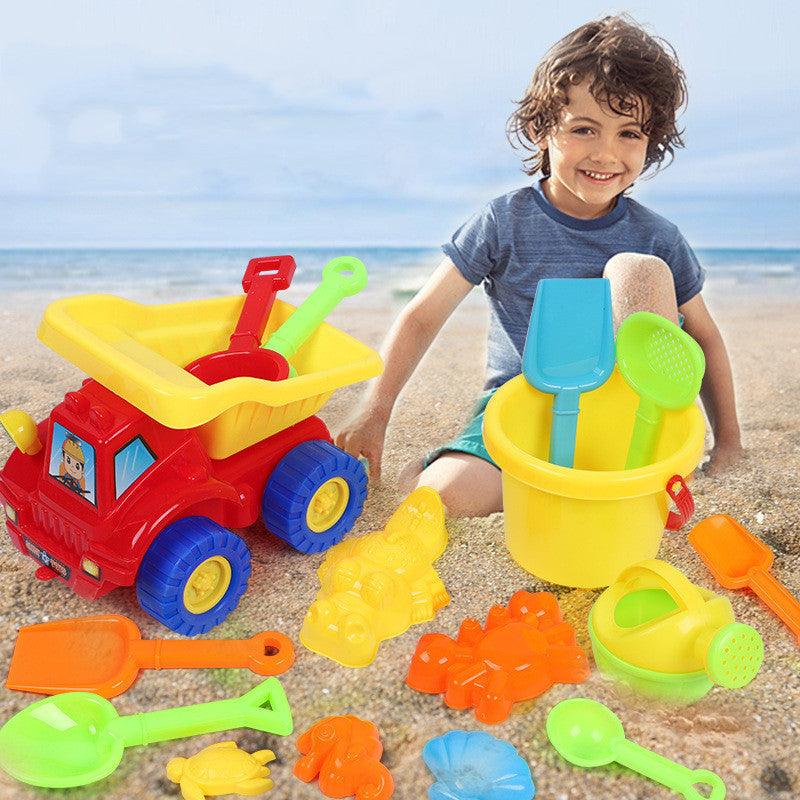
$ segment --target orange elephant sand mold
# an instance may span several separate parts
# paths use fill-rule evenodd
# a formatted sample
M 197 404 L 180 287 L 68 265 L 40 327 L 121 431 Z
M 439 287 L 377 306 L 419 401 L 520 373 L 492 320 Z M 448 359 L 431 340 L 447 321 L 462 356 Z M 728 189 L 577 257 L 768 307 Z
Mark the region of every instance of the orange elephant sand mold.
M 297 748 L 303 756 L 295 763 L 294 775 L 304 782 L 310 782 L 317 778 L 320 791 L 329 798 L 343 798 L 353 796 L 358 800 L 389 800 L 394 790 L 393 779 L 387 768 L 380 763 L 382 749 L 377 728 L 370 722 L 349 715 L 329 717 L 318 722 L 297 739 Z

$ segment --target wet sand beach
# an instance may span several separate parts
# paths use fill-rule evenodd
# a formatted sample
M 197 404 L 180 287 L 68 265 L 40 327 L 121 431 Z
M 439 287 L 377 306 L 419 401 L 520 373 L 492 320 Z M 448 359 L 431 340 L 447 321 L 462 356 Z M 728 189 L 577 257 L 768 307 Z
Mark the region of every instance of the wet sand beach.
M 323 717 L 350 713 L 373 722 L 380 731 L 385 763 L 394 777 L 396 800 L 423 800 L 433 780 L 420 755 L 427 740 L 450 730 L 484 730 L 513 744 L 530 765 L 541 800 L 666 800 L 677 795 L 616 765 L 584 771 L 565 763 L 546 741 L 545 718 L 555 703 L 567 697 L 592 697 L 609 705 L 620 717 L 630 739 L 685 766 L 712 770 L 724 779 L 730 800 L 787 800 L 800 796 L 800 651 L 796 637 L 750 592 L 722 590 L 685 538 L 692 524 L 713 514 L 728 513 L 774 549 L 772 573 L 800 598 L 800 329 L 800 288 L 794 280 L 777 280 L 710 285 L 704 295 L 725 337 L 733 365 L 747 462 L 718 477 L 697 474 L 692 486 L 697 508 L 693 521 L 679 532 L 664 535 L 659 557 L 679 567 L 690 580 L 730 599 L 738 621 L 755 626 L 765 641 L 765 661 L 759 676 L 743 690 L 714 689 L 695 705 L 679 710 L 622 697 L 592 668 L 591 678 L 581 685 L 557 685 L 538 698 L 515 706 L 506 722 L 493 726 L 478 724 L 472 711 L 449 710 L 439 696 L 414 692 L 403 681 L 420 635 L 437 630 L 454 636 L 462 619 L 473 616 L 483 622 L 492 604 L 505 604 L 516 590 L 553 591 L 581 646 L 590 650 L 586 616 L 600 592 L 548 585 L 519 568 L 504 547 L 503 516 L 448 521 L 449 545 L 435 565 L 451 600 L 432 620 L 382 644 L 372 665 L 351 670 L 305 649 L 297 638 L 305 613 L 319 589 L 316 571 L 324 555 L 302 555 L 265 532 L 260 523 L 244 533 L 253 557 L 249 588 L 235 612 L 203 638 L 244 638 L 268 629 L 284 632 L 295 643 L 297 662 L 281 679 L 292 708 L 296 732 L 285 738 L 249 731 L 223 733 L 129 749 L 116 773 L 98 783 L 69 790 L 35 789 L 0 773 L 0 797 L 15 800 L 50 797 L 162 800 L 181 796 L 165 775 L 165 765 L 172 757 L 192 755 L 211 743 L 234 739 L 246 750 L 273 749 L 271 800 L 307 800 L 323 796 L 315 785 L 304 785 L 293 776 L 297 736 Z M 352 536 L 380 530 L 402 500 L 395 483 L 403 464 L 455 434 L 481 386 L 487 314 L 481 296 L 475 291 L 451 319 L 399 399 L 386 444 L 382 485 L 372 488 Z M 19 626 L 50 620 L 106 613 L 124 613 L 136 622 L 145 638 L 177 637 L 139 609 L 133 588 L 119 589 L 92 603 L 79 598 L 58 581 L 40 582 L 34 578 L 35 564 L 12 547 L 3 527 L 0 533 L 0 665 L 8 666 Z M 6 297 L 0 316 L 0 409 L 23 408 L 38 421 L 72 389 L 79 387 L 82 373 L 36 340 L 35 332 L 48 298 L 21 293 Z M 112 701 L 121 715 L 237 696 L 256 685 L 258 677 L 246 670 L 144 671 L 130 690 Z M 330 317 L 331 322 L 376 348 L 405 299 L 379 286 Z M 363 389 L 357 385 L 338 391 L 320 412 L 334 431 L 352 410 Z M 0 722 L 39 698 L 1 688 Z M 0 459 L 4 463 L 13 446 L 5 435 L 0 442 Z

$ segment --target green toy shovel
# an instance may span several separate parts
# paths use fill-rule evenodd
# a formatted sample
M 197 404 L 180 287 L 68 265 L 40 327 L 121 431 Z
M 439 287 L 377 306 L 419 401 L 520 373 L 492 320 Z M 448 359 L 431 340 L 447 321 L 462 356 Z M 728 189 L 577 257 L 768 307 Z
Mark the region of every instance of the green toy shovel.
M 278 735 L 289 735 L 293 728 L 291 712 L 284 692 L 277 678 L 269 678 L 241 697 L 177 708 L 120 717 L 110 702 L 100 696 L 84 692 L 72 692 L 45 698 L 20 711 L 0 729 L 0 767 L 20 781 L 37 786 L 60 788 L 84 785 L 105 778 L 119 766 L 125 747 L 245 727 Z
M 567 761 L 583 768 L 596 767 L 616 762 L 683 795 L 688 800 L 723 800 L 726 794 L 725 783 L 714 773 L 703 769 L 691 770 L 642 747 L 626 739 L 621 722 L 611 710 L 599 702 L 583 698 L 572 698 L 559 703 L 550 711 L 546 723 L 546 731 L 551 744 Z M 710 793 L 701 793 L 696 786 L 710 787 Z
M 299 348 L 343 298 L 357 294 L 367 285 L 367 272 L 363 262 L 354 257 L 342 256 L 333 259 L 324 265 L 321 284 L 315 288 L 309 296 L 263 344 L 264 349 L 276 352 L 289 361 Z M 297 373 L 290 363 L 289 377 L 295 377 Z
M 626 318 L 619 329 L 616 342 L 616 356 L 619 369 L 627 384 L 641 397 L 629 447 L 625 469 L 634 469 L 651 463 L 659 435 L 664 409 L 681 410 L 691 406 L 699 392 L 705 368 L 705 359 L 701 348 L 694 339 L 673 323 L 659 315 L 647 312 L 637 312 Z

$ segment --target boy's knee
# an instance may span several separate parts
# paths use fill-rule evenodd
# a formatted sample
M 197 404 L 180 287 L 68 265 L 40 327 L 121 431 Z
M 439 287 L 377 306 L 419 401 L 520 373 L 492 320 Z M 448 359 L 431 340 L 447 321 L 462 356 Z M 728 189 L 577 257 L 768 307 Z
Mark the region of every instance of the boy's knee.
M 485 516 L 502 510 L 502 487 L 499 469 L 480 458 L 466 454 L 457 453 L 444 455 L 418 475 L 411 486 L 401 487 L 404 491 L 422 486 L 429 486 L 437 491 L 449 515 L 453 517 L 466 517 Z
M 610 280 L 615 332 L 626 317 L 635 312 L 646 311 L 658 314 L 676 323 L 679 321 L 673 275 L 667 263 L 657 256 L 630 252 L 617 254 L 608 259 L 603 275 Z
M 639 285 L 672 284 L 673 280 L 671 270 L 664 260 L 654 255 L 631 252 L 624 252 L 613 255 L 606 263 L 603 275 L 611 280 L 634 281 Z

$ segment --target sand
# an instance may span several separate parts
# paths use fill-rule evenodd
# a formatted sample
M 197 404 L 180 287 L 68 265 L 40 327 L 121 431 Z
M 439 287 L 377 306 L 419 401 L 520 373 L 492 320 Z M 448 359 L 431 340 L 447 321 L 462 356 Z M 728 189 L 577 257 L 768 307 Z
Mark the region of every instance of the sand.
M 736 692 L 716 689 L 695 705 L 678 710 L 623 698 L 593 668 L 590 680 L 579 686 L 557 685 L 536 700 L 516 705 L 508 720 L 494 727 L 478 724 L 472 712 L 447 709 L 439 696 L 418 694 L 402 682 L 420 634 L 437 630 L 454 635 L 462 619 L 473 615 L 482 621 L 492 604 L 505 604 L 517 589 L 553 591 L 582 646 L 588 649 L 587 615 L 599 592 L 547 585 L 519 568 L 504 547 L 503 517 L 448 521 L 449 546 L 435 565 L 452 599 L 435 619 L 381 645 L 376 661 L 364 669 L 348 669 L 304 649 L 297 638 L 304 614 L 319 589 L 315 571 L 323 557 L 297 553 L 256 526 L 246 533 L 254 562 L 249 588 L 236 611 L 207 637 L 246 637 L 265 629 L 282 630 L 296 643 L 297 661 L 281 679 L 292 707 L 296 733 L 284 738 L 244 730 L 128 749 L 118 770 L 100 783 L 70 790 L 39 790 L 0 774 L 0 798 L 176 798 L 179 790 L 167 780 L 164 768 L 170 758 L 191 755 L 211 743 L 235 738 L 245 749 L 274 749 L 272 800 L 322 797 L 316 786 L 302 784 L 292 774 L 296 736 L 327 715 L 354 714 L 377 724 L 384 747 L 383 762 L 394 775 L 396 800 L 422 800 L 433 780 L 420 755 L 426 740 L 451 730 L 485 730 L 512 743 L 532 767 L 539 799 L 598 798 L 653 800 L 675 797 L 672 792 L 617 766 L 581 771 L 565 763 L 548 744 L 544 724 L 548 712 L 557 701 L 574 696 L 594 697 L 608 704 L 621 718 L 629 738 L 689 768 L 708 768 L 723 777 L 732 800 L 767 800 L 800 797 L 800 654 L 796 638 L 752 593 L 721 590 L 685 538 L 690 526 L 664 537 L 659 556 L 680 568 L 692 581 L 730 598 L 738 620 L 756 626 L 766 642 L 763 670 L 749 686 Z M 800 423 L 796 409 L 800 393 L 800 327 L 797 323 L 800 287 L 778 279 L 771 283 L 710 285 L 706 298 L 727 342 L 735 373 L 740 417 L 748 461 L 727 474 L 712 479 L 699 473 L 692 487 L 698 508 L 693 522 L 717 513 L 729 513 L 772 547 L 775 553 L 774 573 L 795 596 L 800 596 L 800 477 Z M 352 536 L 380 529 L 402 499 L 394 486 L 404 462 L 455 433 L 481 383 L 486 312 L 477 292 L 454 315 L 402 395 L 388 435 L 382 486 L 372 488 Z M 120 589 L 94 602 L 82 600 L 57 581 L 42 583 L 34 579 L 34 563 L 13 548 L 4 531 L 0 532 L 0 664 L 8 664 L 19 625 L 106 612 L 130 615 L 146 637 L 175 637 L 138 608 L 133 589 Z M 7 299 L 0 320 L 0 408 L 20 407 L 40 419 L 81 379 L 80 372 L 35 340 L 35 330 L 47 297 L 22 295 Z M 246 670 L 146 671 L 128 692 L 112 701 L 122 715 L 233 696 L 256 685 L 258 678 Z M 335 313 L 332 321 L 376 347 L 403 298 L 375 289 L 358 309 Z M 342 423 L 362 392 L 352 386 L 335 394 L 320 414 L 333 429 Z M 37 697 L 0 689 L 0 720 L 4 721 Z M 2 437 L 0 456 L 3 463 L 12 449 L 8 437 Z

